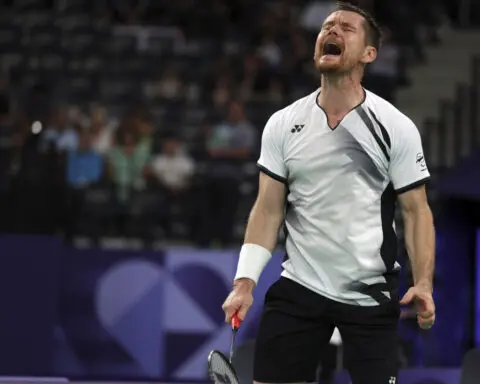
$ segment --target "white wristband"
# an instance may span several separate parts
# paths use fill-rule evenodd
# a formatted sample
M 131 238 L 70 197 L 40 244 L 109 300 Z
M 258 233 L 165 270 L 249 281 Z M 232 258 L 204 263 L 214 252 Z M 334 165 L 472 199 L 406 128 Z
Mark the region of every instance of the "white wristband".
M 272 256 L 270 251 L 263 247 L 259 245 L 255 244 L 244 244 L 241 249 L 238 262 L 235 280 L 242 278 L 248 278 L 252 280 L 257 284 L 260 276 L 263 270 Z

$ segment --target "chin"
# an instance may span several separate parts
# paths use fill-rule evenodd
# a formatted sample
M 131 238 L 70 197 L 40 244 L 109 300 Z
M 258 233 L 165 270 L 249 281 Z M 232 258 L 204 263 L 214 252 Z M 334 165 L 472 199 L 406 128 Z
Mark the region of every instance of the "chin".
M 343 61 L 340 57 L 324 56 L 315 60 L 315 65 L 318 71 L 323 74 L 331 74 L 338 73 L 342 72 L 343 66 Z
M 334 74 L 341 73 L 343 72 L 342 67 L 340 64 L 329 63 L 327 64 L 320 64 L 320 63 L 316 65 L 318 71 L 322 74 Z

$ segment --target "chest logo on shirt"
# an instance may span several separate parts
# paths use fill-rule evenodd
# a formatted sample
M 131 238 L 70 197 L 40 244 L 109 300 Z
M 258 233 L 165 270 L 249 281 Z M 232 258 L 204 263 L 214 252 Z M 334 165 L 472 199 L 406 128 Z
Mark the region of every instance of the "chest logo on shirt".
M 301 125 L 294 125 L 294 126 L 291 130 L 292 133 L 300 132 L 303 129 L 305 125 L 303 124 Z

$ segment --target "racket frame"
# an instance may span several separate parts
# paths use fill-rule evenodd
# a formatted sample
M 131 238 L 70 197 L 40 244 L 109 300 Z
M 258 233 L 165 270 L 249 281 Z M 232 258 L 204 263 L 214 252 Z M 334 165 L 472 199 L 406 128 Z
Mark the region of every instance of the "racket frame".
M 223 353 L 217 350 L 213 350 L 209 353 L 208 358 L 208 370 L 209 376 L 211 380 L 214 384 L 218 384 L 218 379 L 212 368 L 212 359 L 214 355 L 218 355 L 222 360 L 224 360 L 225 365 L 229 368 L 234 377 L 236 381 L 236 383 L 231 383 L 234 384 L 239 384 L 239 382 L 238 377 L 234 368 L 231 362 Z
M 232 358 L 233 358 L 236 335 L 240 327 L 242 322 L 238 316 L 238 314 L 233 314 L 230 324 L 231 325 L 232 333 L 230 348 L 230 357 L 229 359 L 221 352 L 217 350 L 213 350 L 209 353 L 208 358 L 208 371 L 210 379 L 212 380 L 214 384 L 217 384 L 218 381 L 216 375 L 212 369 L 212 356 L 217 355 L 221 358 L 232 373 L 236 381 L 237 382 L 233 384 L 239 384 L 238 377 L 232 363 Z

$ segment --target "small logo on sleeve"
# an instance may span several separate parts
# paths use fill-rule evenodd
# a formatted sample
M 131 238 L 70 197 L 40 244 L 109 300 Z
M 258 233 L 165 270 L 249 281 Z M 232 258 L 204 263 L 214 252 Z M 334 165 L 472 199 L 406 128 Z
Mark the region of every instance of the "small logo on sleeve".
M 424 155 L 422 154 L 424 153 L 417 153 L 416 158 L 416 163 L 417 165 L 420 169 L 420 171 L 426 171 L 427 169 L 427 168 Z
M 294 125 L 294 126 L 291 130 L 292 133 L 300 132 L 304 127 L 304 123 L 303 125 Z

